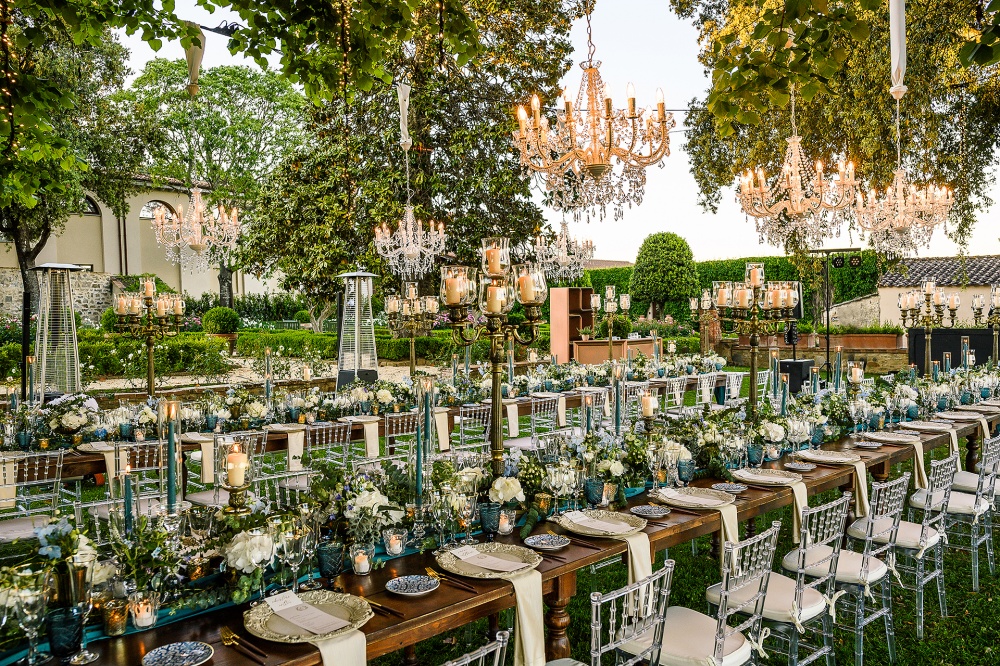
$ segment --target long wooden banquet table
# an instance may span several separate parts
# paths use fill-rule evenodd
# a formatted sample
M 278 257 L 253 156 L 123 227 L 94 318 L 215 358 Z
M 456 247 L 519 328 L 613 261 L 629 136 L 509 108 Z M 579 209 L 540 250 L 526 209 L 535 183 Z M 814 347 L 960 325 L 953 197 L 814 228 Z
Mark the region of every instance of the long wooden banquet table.
M 437 566 L 433 556 L 425 552 L 387 561 L 386 566 L 365 577 L 342 573 L 337 582 L 338 589 L 373 600 L 402 613 L 402 618 L 377 613 L 362 629 L 367 638 L 367 655 L 369 659 L 407 648 L 407 664 L 417 664 L 412 645 L 485 617 L 495 618 L 495 614 L 514 605 L 513 590 L 509 582 L 465 579 L 477 591 L 473 593 L 444 584 L 432 595 L 414 599 L 402 599 L 384 591 L 386 581 L 396 576 L 423 573 L 426 566 Z M 253 639 L 243 628 L 242 614 L 244 607 L 228 607 L 179 623 L 163 625 L 151 630 L 93 644 L 101 654 L 98 664 L 116 665 L 139 664 L 143 655 L 157 646 L 179 641 L 204 641 L 216 648 L 213 665 L 225 666 L 249 663 L 241 654 L 222 645 L 219 631 L 224 625 L 253 640 L 268 653 L 267 665 L 309 666 L 321 664 L 319 650 L 308 644 L 288 645 Z M 547 608 L 545 616 L 547 660 L 570 656 L 568 604 L 577 591 L 577 570 L 611 557 L 625 555 L 627 546 L 622 540 L 576 537 L 594 544 L 596 550 L 573 544 L 559 552 L 565 562 L 544 559 L 538 568 L 543 577 L 543 594 Z M 720 530 L 719 512 L 713 511 L 697 512 L 674 509 L 668 516 L 645 527 L 654 553 Z M 757 516 L 792 504 L 792 490 L 784 488 L 769 490 L 751 488 L 737 499 L 738 517 L 753 532 Z M 849 490 L 853 484 L 853 466 L 821 466 L 802 474 L 810 496 L 837 488 Z M 892 465 L 913 459 L 911 445 L 884 445 L 876 451 L 853 449 L 862 458 L 876 480 L 887 479 Z M 972 470 L 977 460 L 980 425 L 975 422 L 953 424 L 960 436 L 967 439 L 966 469 Z M 950 445 L 949 434 L 920 434 L 925 452 Z M 822 447 L 834 450 L 852 448 L 848 437 Z M 647 503 L 646 492 L 630 499 L 630 505 Z M 497 540 L 520 545 L 521 541 L 516 533 Z M 550 522 L 535 529 L 563 531 Z M 995 429 L 1000 416 L 988 416 L 991 430 Z M 714 480 L 702 478 L 693 485 L 709 486 Z M 782 469 L 784 459 L 766 465 Z

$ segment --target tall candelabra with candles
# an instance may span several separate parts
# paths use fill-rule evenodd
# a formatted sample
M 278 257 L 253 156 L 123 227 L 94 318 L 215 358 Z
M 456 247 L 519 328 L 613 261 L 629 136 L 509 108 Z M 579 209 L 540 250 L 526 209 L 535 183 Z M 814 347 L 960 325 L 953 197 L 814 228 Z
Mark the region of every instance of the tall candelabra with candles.
M 798 302 L 799 286 L 796 281 L 766 282 L 763 263 L 747 263 L 744 282 L 713 282 L 712 291 L 703 295 L 701 299 L 691 297 L 690 304 L 693 321 L 697 326 L 703 313 L 708 310 L 716 310 L 722 326 L 739 335 L 749 335 L 751 352 L 750 357 L 750 398 L 746 416 L 748 423 L 755 420 L 758 401 L 756 376 L 757 370 L 757 358 L 761 336 L 774 335 L 782 331 L 795 319 L 793 314 Z
M 992 285 L 989 300 L 989 306 L 984 319 L 984 310 L 986 306 L 985 296 L 979 295 L 973 296 L 973 305 L 974 321 L 977 326 L 984 324 L 992 328 L 993 342 L 993 348 L 991 360 L 995 367 L 1000 365 L 1000 332 L 1000 285 Z
M 960 298 L 957 292 L 946 294 L 943 288 L 937 287 L 935 280 L 924 280 L 921 291 L 913 290 L 899 295 L 898 301 L 903 327 L 923 327 L 925 334 L 925 377 L 932 377 L 932 333 L 935 328 L 953 328 L 955 325 L 957 310 L 960 304 Z M 946 308 L 949 314 L 946 319 L 945 312 Z
M 404 284 L 403 295 L 390 295 L 386 297 L 385 306 L 389 329 L 396 338 L 409 338 L 410 354 L 410 376 L 414 377 L 416 369 L 415 338 L 428 335 L 433 325 L 435 316 L 439 310 L 439 304 L 436 298 L 432 296 L 419 297 L 416 283 L 410 282 Z
M 115 330 L 136 339 L 145 341 L 147 360 L 147 394 L 152 397 L 155 393 L 154 347 L 157 340 L 176 335 L 183 321 L 185 306 L 184 298 L 180 295 L 170 294 L 156 295 L 155 281 L 147 278 L 140 293 L 119 295 L 115 303 L 114 309 L 116 316 Z
M 503 415 L 501 392 L 507 344 L 511 342 L 527 347 L 536 339 L 541 318 L 541 306 L 547 298 L 547 285 L 544 271 L 536 265 L 526 264 L 511 265 L 509 239 L 502 237 L 491 237 L 482 240 L 481 261 L 482 275 L 477 279 L 476 268 L 461 266 L 445 266 L 441 268 L 440 301 L 448 309 L 454 343 L 467 348 L 483 337 L 489 340 L 489 356 L 492 385 L 491 402 L 490 446 L 493 472 L 499 476 L 503 470 Z M 524 307 L 525 321 L 520 327 L 508 322 L 508 314 L 516 301 Z M 469 309 L 477 304 L 486 319 L 485 324 L 471 324 L 468 319 Z
M 591 309 L 596 312 L 602 310 L 605 312 L 607 318 L 608 332 L 608 339 L 609 361 L 613 360 L 613 322 L 615 315 L 620 308 L 623 312 L 627 312 L 630 308 L 630 294 L 621 294 L 616 297 L 616 285 L 606 285 L 603 300 L 600 294 L 591 294 Z

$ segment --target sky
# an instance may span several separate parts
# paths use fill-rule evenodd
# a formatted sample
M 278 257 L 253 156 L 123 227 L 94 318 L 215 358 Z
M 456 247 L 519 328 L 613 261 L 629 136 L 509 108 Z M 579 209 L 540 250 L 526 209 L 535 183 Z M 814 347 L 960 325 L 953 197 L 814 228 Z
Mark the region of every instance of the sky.
M 603 222 L 574 222 L 569 218 L 571 236 L 594 240 L 596 258 L 633 261 L 644 237 L 659 231 L 672 231 L 687 239 L 697 260 L 783 254 L 779 248 L 760 244 L 752 220 L 747 220 L 739 208 L 732 189 L 722 194 L 722 202 L 716 214 L 705 211 L 697 203 L 698 189 L 689 168 L 688 156 L 684 148 L 684 113 L 675 113 L 677 126 L 671 136 L 670 156 L 663 159 L 663 168 L 648 168 L 644 200 L 640 206 L 625 210 L 623 219 L 615 221 L 610 211 Z M 663 88 L 667 109 L 684 109 L 692 98 L 703 96 L 711 81 L 698 61 L 697 31 L 692 24 L 673 15 L 666 0 L 599 0 L 591 20 L 596 59 L 602 60 L 601 75 L 617 107 L 624 106 L 627 83 L 634 83 L 638 106 L 653 106 L 656 88 Z M 157 54 L 136 35 L 128 36 L 120 31 L 120 39 L 130 51 L 130 67 L 137 74 L 152 57 L 184 58 L 180 43 L 166 43 Z M 997 226 L 997 208 L 981 213 L 969 245 L 969 254 L 1000 254 Z M 202 68 L 228 64 L 242 64 L 257 67 L 252 61 L 228 53 L 225 37 L 207 32 L 207 45 Z M 238 16 L 221 10 L 211 14 L 196 6 L 195 0 L 176 0 L 178 14 L 207 26 L 216 26 L 223 20 L 238 20 Z M 938 230 L 929 248 L 921 248 L 920 256 L 953 256 L 959 247 Z M 586 31 L 583 19 L 574 24 L 571 37 L 575 50 L 574 63 L 586 59 Z M 579 85 L 581 69 L 574 64 L 562 82 L 574 98 Z M 858 240 L 845 234 L 830 241 L 826 247 L 861 247 Z M 563 215 L 557 211 L 546 209 L 546 218 L 557 230 Z M 1000 188 L 994 187 L 990 197 L 1000 202 Z M 858 172 L 863 174 L 864 164 L 858 166 Z

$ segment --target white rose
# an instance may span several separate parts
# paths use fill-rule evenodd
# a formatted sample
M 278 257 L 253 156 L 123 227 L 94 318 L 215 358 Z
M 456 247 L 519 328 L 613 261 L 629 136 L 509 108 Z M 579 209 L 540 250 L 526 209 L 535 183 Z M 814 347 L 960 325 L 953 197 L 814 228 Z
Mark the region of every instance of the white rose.
M 516 500 L 520 502 L 525 501 L 525 497 L 519 481 L 513 477 L 499 477 L 494 482 L 489 492 L 490 499 L 494 502 L 505 503 L 512 500 Z
M 598 463 L 597 468 L 598 472 L 603 473 L 608 472 L 612 465 L 612 460 L 603 460 Z
M 379 403 L 384 404 L 389 404 L 393 401 L 393 397 L 391 392 L 386 389 L 381 389 L 376 393 L 376 397 Z
M 609 471 L 611 475 L 615 477 L 619 477 L 623 475 L 625 470 L 624 465 L 619 461 L 612 461 L 609 467 Z
M 691 452 L 684 446 L 680 446 L 677 455 L 677 460 L 691 460 L 692 456 Z

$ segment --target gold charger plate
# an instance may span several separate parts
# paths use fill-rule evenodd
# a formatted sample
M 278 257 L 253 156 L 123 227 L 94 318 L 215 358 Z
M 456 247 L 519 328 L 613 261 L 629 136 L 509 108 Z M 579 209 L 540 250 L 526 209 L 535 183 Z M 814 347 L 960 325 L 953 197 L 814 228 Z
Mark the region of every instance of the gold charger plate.
M 562 514 L 552 520 L 566 530 L 582 536 L 605 537 L 619 537 L 634 534 L 645 528 L 647 521 L 639 516 L 598 509 L 587 509 L 582 511 L 587 517 L 599 520 L 613 521 L 627 524 L 629 529 L 622 532 L 611 532 L 592 528 L 575 523 Z
M 534 569 L 543 561 L 542 557 L 533 550 L 520 546 L 502 543 L 492 542 L 473 545 L 479 552 L 514 562 L 523 562 L 529 566 L 510 572 L 500 572 L 485 569 L 472 564 L 468 564 L 450 552 L 446 551 L 434 554 L 439 566 L 449 573 L 472 578 L 485 579 L 508 579 L 512 576 L 528 569 Z
M 258 638 L 281 643 L 306 643 L 336 637 L 363 626 L 374 614 L 368 602 L 356 596 L 324 590 L 317 590 L 298 593 L 301 599 L 332 615 L 348 621 L 349 625 L 325 634 L 314 634 L 276 615 L 266 603 L 262 603 L 244 612 L 244 624 L 247 631 Z

